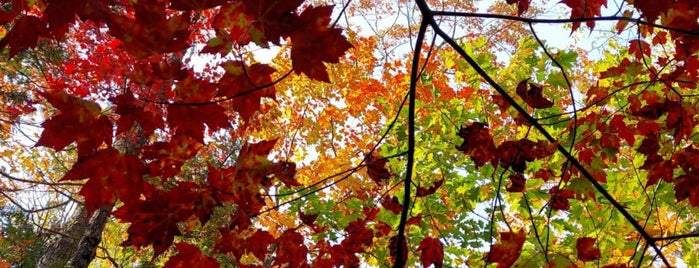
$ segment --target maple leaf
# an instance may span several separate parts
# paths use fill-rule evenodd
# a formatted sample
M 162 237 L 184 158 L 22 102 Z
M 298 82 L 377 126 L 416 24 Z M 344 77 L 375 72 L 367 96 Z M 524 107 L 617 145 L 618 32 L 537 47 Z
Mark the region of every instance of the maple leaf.
M 205 125 L 209 127 L 210 130 L 214 131 L 225 128 L 230 127 L 230 123 L 228 117 L 224 108 L 217 104 L 205 104 L 207 105 L 195 106 L 173 105 L 168 107 L 167 119 L 171 127 L 176 129 L 176 135 L 184 135 L 190 137 L 203 144 L 204 142 L 204 135 Z
M 629 48 L 628 53 L 635 56 L 638 59 L 643 59 L 645 55 L 645 57 L 649 57 L 651 54 L 651 49 L 649 44 L 643 40 L 637 39 L 638 40 L 633 40 L 629 41 Z
M 526 168 L 526 162 L 530 162 L 536 159 L 546 158 L 555 152 L 556 147 L 545 141 L 534 142 L 527 139 L 521 139 L 514 141 L 506 141 L 499 145 L 497 149 L 497 156 L 499 160 L 500 166 L 505 168 L 510 167 L 517 172 L 523 172 Z
M 50 30 L 54 38 L 61 40 L 68 30 L 70 25 L 75 21 L 77 15 L 84 20 L 91 20 L 95 22 L 106 22 L 108 14 L 110 13 L 109 9 L 105 1 L 97 0 L 56 0 L 52 1 L 46 1 L 48 5 L 46 7 L 43 13 L 43 18 L 48 24 Z
M 475 163 L 476 167 L 482 166 L 486 163 L 495 159 L 496 148 L 488 128 L 488 125 L 480 122 L 475 122 L 466 127 L 462 127 L 457 134 L 460 137 L 464 139 L 463 143 L 459 146 L 456 147 L 456 149 L 470 155 L 471 160 Z
M 302 184 L 297 181 L 294 177 L 296 173 L 296 164 L 292 162 L 278 162 L 280 163 L 275 163 L 271 171 L 272 174 L 281 181 L 288 187 L 295 186 L 301 186 Z
M 156 0 L 142 0 L 134 3 L 135 15 L 135 19 L 121 15 L 113 14 L 107 21 L 110 30 L 110 34 L 123 42 L 122 48 L 132 55 L 138 58 L 144 58 L 155 54 L 180 51 L 188 47 L 187 41 L 190 35 L 189 26 L 189 15 L 185 13 L 180 15 L 171 16 L 167 16 L 165 6 Z
M 526 181 L 524 175 L 521 173 L 516 173 L 516 174 L 509 176 L 510 181 L 506 187 L 507 192 L 523 192 L 525 191 L 525 187 Z
M 244 243 L 246 252 L 251 252 L 259 260 L 264 260 L 266 255 L 267 255 L 269 246 L 277 240 L 268 232 L 263 230 L 256 230 L 254 234 L 247 238 Z
M 526 234 L 522 228 L 518 232 L 500 232 L 500 239 L 497 243 L 492 245 L 490 250 L 484 258 L 487 263 L 498 263 L 497 268 L 503 268 L 512 267 L 512 266 L 520 256 L 523 245 L 526 238 Z
M 402 210 L 402 206 L 396 196 L 392 196 L 392 198 L 387 195 L 380 200 L 382 206 L 386 209 L 394 213 L 395 214 L 400 214 Z
M 262 97 L 266 98 L 275 99 L 275 90 L 270 75 L 275 72 L 275 69 L 265 64 L 256 63 L 248 67 L 241 61 L 232 61 L 222 64 L 226 72 L 219 81 L 220 85 L 218 96 L 224 96 L 232 99 L 231 104 L 233 108 L 245 121 L 249 121 L 250 117 L 260 110 L 260 102 Z
M 249 14 L 244 1 L 234 1 L 222 6 L 214 18 L 211 26 L 216 30 L 216 38 L 210 39 L 203 51 L 207 53 L 215 52 L 224 55 L 231 49 L 229 43 L 222 40 L 232 40 L 236 43 L 242 45 L 246 45 L 254 40 L 256 44 L 263 46 L 266 41 L 263 35 L 265 33 L 264 24 L 260 23 L 253 14 Z
M 169 141 L 163 142 L 156 142 L 141 148 L 142 157 L 144 160 L 148 160 L 149 175 L 153 177 L 161 177 L 163 180 L 169 178 L 179 173 L 184 162 L 193 157 L 202 149 L 203 145 L 199 142 L 189 137 L 182 135 L 174 135 Z
M 139 159 L 134 156 L 119 153 L 116 149 L 108 148 L 80 158 L 63 177 L 61 181 L 72 181 L 85 179 L 89 179 L 85 185 L 81 189 L 80 194 L 84 197 L 86 209 L 89 215 L 97 209 L 109 205 L 113 205 L 117 198 L 121 199 L 125 202 L 130 202 L 136 200 L 143 193 L 148 193 L 150 186 L 141 178 L 145 168 Z M 120 187 L 124 185 L 128 185 L 131 187 Z
M 529 9 L 530 4 L 530 0 L 507 0 L 506 2 L 509 4 L 518 4 L 518 16 L 520 16 Z
M 47 99 L 50 104 L 60 111 L 60 112 L 41 124 L 44 129 L 41 135 L 35 146 L 43 146 L 52 148 L 55 150 L 60 151 L 73 142 L 77 142 L 78 150 L 78 156 L 85 156 L 91 154 L 104 144 L 111 147 L 112 139 L 112 125 L 110 120 L 106 117 L 101 115 L 101 110 L 98 104 L 69 95 L 63 91 L 59 91 L 54 93 L 41 93 L 42 96 Z
M 691 206 L 699 207 L 699 171 L 693 171 L 689 173 L 675 178 L 674 183 L 675 196 L 677 201 L 679 202 L 687 198 Z
M 287 263 L 291 267 L 298 267 L 302 264 L 306 264 L 306 256 L 308 252 L 308 248 L 304 244 L 304 237 L 300 234 L 292 230 L 286 230 L 277 240 L 277 257 L 274 261 L 274 264 L 280 266 Z
M 637 151 L 647 156 L 655 155 L 659 151 L 660 147 L 658 140 L 658 135 L 656 134 L 649 134 L 651 135 L 646 135 L 644 140 L 642 142 Z
M 552 198 L 551 202 L 551 209 L 556 210 L 562 210 L 566 211 L 570 209 L 570 205 L 568 199 L 575 197 L 575 192 L 565 189 L 559 189 L 555 187 L 550 189 L 549 193 Z
M 373 231 L 366 227 L 366 222 L 360 219 L 349 223 L 348 225 L 344 230 L 349 234 L 341 243 L 343 251 L 349 254 L 354 255 L 354 253 L 365 252 L 365 248 L 371 245 L 374 235 Z
M 169 258 L 169 260 L 165 263 L 164 268 L 204 268 L 211 267 L 215 268 L 220 266 L 216 259 L 202 255 L 202 253 L 198 247 L 185 243 L 175 243 L 175 246 L 178 252 L 175 256 Z
M 585 262 L 590 261 L 598 260 L 601 254 L 599 249 L 594 248 L 594 246 L 596 239 L 588 237 L 583 237 L 576 240 L 576 247 L 578 259 L 579 259 Z
M 0 41 L 0 49 L 4 49 L 8 45 L 10 49 L 9 54 L 10 58 L 14 57 L 16 54 L 25 49 L 35 47 L 40 37 L 48 37 L 48 28 L 45 22 L 44 22 L 38 17 L 30 15 L 22 15 L 18 20 L 17 18 L 14 25 L 11 29 Z
M 220 204 L 209 198 L 210 194 L 205 191 L 199 185 L 189 182 L 182 182 L 166 191 L 156 190 L 142 198 L 118 208 L 113 215 L 122 221 L 132 223 L 127 230 L 129 238 L 121 244 L 125 246 L 134 246 L 138 248 L 152 245 L 156 256 L 162 254 L 173 242 L 175 236 L 181 235 L 179 223 L 187 221 L 194 216 L 199 218 L 202 225 L 206 223 L 214 208 Z
M 328 27 L 333 6 L 324 6 L 320 7 L 308 7 L 300 16 L 299 28 L 291 34 L 291 39 L 292 45 L 291 52 L 292 66 L 297 74 L 303 73 L 310 78 L 319 81 L 330 82 L 329 76 L 326 69 L 324 62 L 331 63 L 338 63 L 342 55 L 349 49 L 353 47 L 342 34 L 342 30 Z
M 516 94 L 522 98 L 527 104 L 533 108 L 540 108 L 540 109 L 552 107 L 553 106 L 553 102 L 543 97 L 542 92 L 542 87 L 533 83 L 528 83 L 528 78 L 519 83 L 516 89 Z M 527 84 L 530 86 L 529 90 L 527 90 Z
M 420 243 L 417 249 L 419 251 L 421 251 L 420 260 L 424 267 L 428 267 L 434 263 L 435 268 L 441 268 L 443 265 L 444 252 L 443 245 L 437 238 L 425 237 Z
M 203 0 L 205 1 L 197 0 L 170 0 L 170 4 L 169 8 L 176 10 L 188 10 L 199 11 L 219 6 L 227 3 L 231 0 Z
M 595 16 L 601 16 L 601 6 L 607 7 L 607 0 L 563 0 L 560 2 L 565 4 L 572 9 L 570 19 L 587 18 L 591 18 Z M 572 32 L 578 29 L 580 25 L 580 21 L 572 23 Z M 592 30 L 595 25 L 595 20 L 590 20 L 585 23 Z
M 391 174 L 385 166 L 389 159 L 379 157 L 372 153 L 367 160 L 367 173 L 372 180 L 378 185 L 382 185 L 389 181 Z
M 301 221 L 303 223 L 309 226 L 315 226 L 315 222 L 319 215 L 320 214 L 308 214 L 304 213 L 301 211 L 299 211 L 299 218 Z
M 118 134 L 130 130 L 134 125 L 138 125 L 143 131 L 143 136 L 148 136 L 153 133 L 157 129 L 164 128 L 164 123 L 162 117 L 145 110 L 142 106 L 136 104 L 136 100 L 131 92 L 128 92 L 109 99 L 116 105 L 115 113 L 119 114 L 119 117 L 116 123 L 117 127 L 116 133 Z
M 416 197 L 422 197 L 433 194 L 437 191 L 436 190 L 442 186 L 444 182 L 444 179 L 440 179 L 442 180 L 436 181 L 429 187 L 417 187 L 416 193 Z

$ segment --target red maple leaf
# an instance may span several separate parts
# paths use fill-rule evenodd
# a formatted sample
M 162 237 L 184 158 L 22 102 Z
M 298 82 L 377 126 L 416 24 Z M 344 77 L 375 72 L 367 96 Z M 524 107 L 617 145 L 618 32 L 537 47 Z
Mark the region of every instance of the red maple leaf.
M 385 166 L 389 159 L 379 157 L 372 153 L 367 160 L 367 173 L 372 180 L 379 185 L 385 184 L 390 178 L 391 174 Z
M 509 176 L 510 181 L 506 187 L 507 192 L 524 192 L 525 188 L 526 181 L 524 175 L 521 173 L 516 173 L 516 174 Z
M 595 16 L 601 16 L 601 6 L 607 7 L 607 0 L 563 0 L 560 2 L 565 4 L 572 9 L 571 12 L 571 19 L 586 18 L 592 18 Z M 590 20 L 586 22 L 587 26 L 593 29 L 595 25 L 595 20 Z M 580 26 L 580 22 L 573 22 L 572 27 L 572 33 Z
M 570 209 L 570 204 L 568 199 L 575 197 L 575 192 L 570 190 L 564 189 L 559 189 L 555 187 L 550 189 L 549 193 L 552 198 L 550 202 L 552 210 L 564 210 L 566 211 Z
M 402 210 L 402 206 L 396 196 L 389 197 L 388 195 L 387 195 L 382 198 L 380 202 L 383 207 L 388 210 L 394 213 L 395 214 L 400 214 Z
M 167 106 L 167 119 L 169 126 L 175 130 L 176 135 L 183 135 L 191 137 L 203 144 L 204 131 L 206 125 L 212 131 L 231 127 L 229 119 L 225 109 L 217 103 L 210 103 L 216 92 L 216 86 L 212 83 L 195 77 L 193 72 L 190 71 L 185 79 L 178 81 L 175 90 L 175 98 L 178 103 Z
M 223 40 L 230 40 L 241 45 L 246 45 L 252 41 L 259 45 L 264 46 L 267 41 L 264 35 L 265 31 L 264 24 L 257 20 L 255 15 L 249 13 L 244 2 L 240 1 L 234 1 L 222 6 L 214 18 L 211 26 L 216 30 L 216 38 L 210 39 L 206 46 L 202 52 L 209 53 L 216 52 L 225 55 L 233 48 Z
M 0 41 L 0 49 L 4 49 L 8 45 L 10 48 L 9 54 L 10 58 L 14 56 L 22 50 L 35 47 L 40 37 L 49 37 L 49 32 L 46 23 L 36 16 L 28 15 L 23 15 L 18 19 L 16 20 L 14 25 L 10 30 Z
M 679 202 L 687 198 L 691 206 L 699 207 L 699 170 L 695 170 L 687 174 L 677 177 L 674 181 L 674 187 L 676 200 Z
M 442 180 L 435 181 L 431 186 L 427 187 L 417 187 L 416 193 L 416 197 L 422 197 L 433 194 L 437 191 L 436 190 L 442 186 L 444 182 L 444 179 L 440 179 Z
M 271 244 L 275 242 L 276 239 L 268 232 L 263 230 L 257 230 L 254 234 L 247 238 L 244 243 L 245 251 L 253 254 L 260 261 L 264 260 L 268 252 L 268 249 Z
M 306 263 L 308 248 L 304 244 L 304 237 L 300 234 L 293 230 L 286 230 L 277 240 L 277 256 L 274 261 L 274 265 L 282 266 L 286 264 L 290 267 L 300 267 L 301 265 Z
M 145 173 L 145 168 L 139 159 L 134 156 L 119 153 L 116 149 L 110 148 L 98 151 L 90 155 L 81 157 L 78 160 L 64 176 L 61 180 L 73 181 L 76 180 L 89 179 L 79 192 L 85 198 L 85 204 L 88 214 L 103 206 L 109 205 L 113 205 L 117 198 L 127 203 L 137 200 L 142 193 L 148 193 L 151 186 L 142 179 L 142 174 Z
M 331 63 L 338 63 L 342 55 L 349 49 L 353 47 L 342 34 L 342 30 L 328 27 L 333 6 L 323 6 L 321 7 L 309 7 L 300 15 L 298 28 L 291 35 L 292 46 L 291 51 L 292 66 L 297 74 L 303 73 L 310 78 L 319 81 L 330 82 L 329 76 L 326 69 L 324 62 Z
M 47 5 L 43 13 L 43 18 L 48 24 L 54 38 L 61 40 L 68 30 L 70 25 L 75 21 L 77 15 L 84 20 L 91 20 L 95 22 L 106 22 L 107 16 L 110 12 L 109 8 L 106 1 L 96 0 L 62 0 L 58 1 L 46 1 Z
M 518 5 L 518 16 L 521 16 L 523 13 L 527 11 L 530 5 L 530 0 L 507 0 L 508 5 L 509 4 L 513 4 L 517 3 Z
M 52 148 L 58 151 L 63 149 L 73 142 L 77 142 L 79 156 L 84 156 L 92 153 L 104 144 L 111 147 L 112 139 L 112 125 L 110 120 L 105 116 L 101 115 L 101 110 L 98 104 L 69 95 L 63 91 L 52 93 L 41 93 L 51 105 L 58 109 L 59 113 L 42 123 L 43 131 L 40 138 L 37 142 L 36 146 L 44 146 Z
M 471 160 L 475 163 L 476 167 L 482 166 L 486 163 L 492 161 L 496 158 L 496 149 L 492 137 L 486 124 L 478 122 L 475 122 L 466 127 L 462 127 L 457 134 L 460 137 L 464 139 L 462 145 L 456 147 L 456 149 L 470 155 Z
M 213 209 L 220 204 L 211 198 L 211 193 L 206 191 L 206 187 L 202 187 L 197 184 L 189 182 L 182 182 L 166 191 L 156 190 L 133 202 L 128 203 L 114 211 L 113 215 L 122 221 L 132 223 L 127 230 L 129 238 L 121 244 L 125 246 L 134 246 L 138 248 L 152 245 L 156 256 L 162 254 L 173 243 L 174 237 L 182 234 L 178 223 L 189 221 L 194 217 L 198 218 L 203 226 L 213 213 Z
M 314 214 L 308 214 L 304 213 L 301 211 L 299 211 L 299 218 L 301 221 L 303 223 L 309 226 L 315 226 L 315 222 L 319 215 L 318 213 Z
M 225 4 L 231 0 L 174 0 L 170 0 L 170 4 L 169 9 L 179 10 L 183 10 L 188 11 L 186 10 L 198 11 L 207 9 L 211 8 Z
M 202 253 L 198 247 L 185 243 L 175 243 L 175 246 L 178 252 L 175 256 L 170 257 L 168 261 L 164 265 L 165 268 L 206 268 L 211 267 L 216 268 L 220 266 L 216 259 L 206 256 L 202 255 Z
M 595 248 L 594 249 L 594 245 L 596 240 L 597 239 L 588 237 L 583 237 L 576 240 L 577 257 L 584 262 L 598 260 L 600 257 L 600 250 Z
M 425 237 L 420 243 L 417 249 L 419 251 L 421 251 L 420 260 L 424 267 L 428 267 L 434 263 L 435 268 L 441 268 L 443 265 L 444 252 L 443 245 L 437 238 Z
M 512 266 L 520 256 L 523 245 L 526 238 L 526 234 L 523 229 L 522 229 L 517 232 L 500 232 L 500 239 L 497 243 L 492 245 L 490 251 L 484 258 L 488 264 L 489 263 L 498 262 L 497 268 L 503 268 L 512 267 Z
M 149 175 L 153 177 L 160 177 L 164 180 L 178 174 L 184 162 L 192 158 L 203 146 L 201 143 L 189 137 L 182 135 L 174 135 L 169 141 L 163 142 L 156 142 L 141 148 L 142 156 L 143 160 L 148 160 Z
M 261 64 L 257 63 L 250 66 L 245 66 L 241 61 L 230 61 L 221 65 L 227 71 L 219 81 L 220 85 L 218 96 L 223 96 L 228 98 L 232 98 L 231 104 L 233 108 L 245 121 L 249 121 L 250 117 L 260 110 L 260 102 L 263 97 L 275 100 L 275 90 L 270 75 L 274 73 L 275 69 L 265 64 Z
M 348 234 L 346 238 L 340 244 L 344 252 L 349 255 L 353 255 L 356 253 L 365 252 L 365 248 L 370 246 L 372 243 L 374 235 L 374 232 L 370 229 L 366 227 L 366 223 L 363 219 L 359 219 L 349 223 L 347 227 L 344 229 Z
M 534 142 L 527 139 L 522 139 L 514 141 L 506 141 L 499 145 L 497 149 L 497 156 L 501 167 L 505 168 L 510 167 L 517 172 L 523 172 L 526 168 L 526 162 L 530 162 L 536 159 L 539 159 L 547 157 L 554 153 L 557 150 L 555 146 L 545 141 Z
M 165 127 L 162 117 L 145 110 L 142 106 L 136 104 L 136 100 L 131 92 L 127 92 L 125 93 L 109 99 L 116 105 L 115 113 L 119 115 L 117 122 L 117 134 L 130 130 L 134 125 L 138 125 L 143 131 L 143 136 L 148 136 L 153 133 L 156 129 Z
M 156 54 L 181 51 L 188 47 L 188 39 L 190 35 L 189 26 L 189 14 L 183 14 L 171 16 L 167 16 L 165 5 L 155 0 L 141 0 L 134 4 L 135 14 L 135 19 L 122 15 L 112 15 L 107 21 L 110 30 L 110 34 L 123 42 L 122 48 L 132 55 L 138 58 L 144 58 Z
M 553 106 L 553 102 L 543 97 L 542 87 L 533 83 L 528 83 L 529 79 L 525 79 L 519 83 L 516 89 L 516 94 L 522 98 L 527 104 L 533 108 L 540 108 L 538 109 L 548 108 Z M 529 90 L 527 90 L 527 83 L 529 86 Z

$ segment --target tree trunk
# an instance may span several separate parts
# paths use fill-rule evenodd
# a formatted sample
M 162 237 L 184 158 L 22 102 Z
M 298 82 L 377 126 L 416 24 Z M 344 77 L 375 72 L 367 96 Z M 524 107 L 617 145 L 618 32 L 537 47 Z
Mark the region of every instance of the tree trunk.
M 106 206 L 94 212 L 90 218 L 81 240 L 79 242 L 77 250 L 70 261 L 71 267 L 76 268 L 83 268 L 88 266 L 91 261 L 95 258 L 97 246 L 100 244 L 103 230 L 113 206 Z
M 84 206 L 78 206 L 76 211 L 66 225 L 49 238 L 45 250 L 37 264 L 37 268 L 57 268 L 64 267 L 77 250 L 79 242 L 88 224 L 86 217 L 86 212 Z

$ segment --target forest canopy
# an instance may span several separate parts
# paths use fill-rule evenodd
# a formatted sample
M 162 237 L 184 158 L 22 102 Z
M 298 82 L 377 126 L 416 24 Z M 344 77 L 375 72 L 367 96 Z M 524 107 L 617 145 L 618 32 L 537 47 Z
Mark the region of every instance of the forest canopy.
M 697 102 L 699 75 L 699 3 L 695 0 L 624 1 L 586 0 L 541 1 L 521 0 L 310 1 L 296 0 L 0 0 L 0 267 L 389 267 L 692 267 L 699 264 L 699 163 Z

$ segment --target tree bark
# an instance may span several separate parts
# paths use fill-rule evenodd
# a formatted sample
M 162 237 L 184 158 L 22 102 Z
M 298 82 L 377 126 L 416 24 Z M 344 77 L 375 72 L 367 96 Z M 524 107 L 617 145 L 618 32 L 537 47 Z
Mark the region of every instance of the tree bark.
M 57 268 L 64 267 L 77 250 L 79 242 L 88 224 L 86 217 L 86 212 L 84 206 L 78 206 L 76 211 L 66 225 L 49 238 L 45 250 L 37 264 L 37 268 Z
M 89 263 L 95 258 L 97 246 L 100 244 L 104 228 L 113 206 L 105 206 L 94 212 L 90 218 L 81 240 L 79 242 L 77 250 L 70 261 L 71 267 L 76 268 L 81 268 L 88 267 Z

